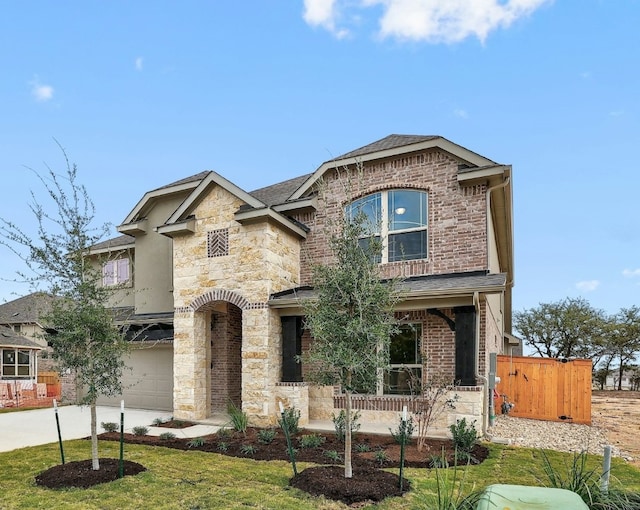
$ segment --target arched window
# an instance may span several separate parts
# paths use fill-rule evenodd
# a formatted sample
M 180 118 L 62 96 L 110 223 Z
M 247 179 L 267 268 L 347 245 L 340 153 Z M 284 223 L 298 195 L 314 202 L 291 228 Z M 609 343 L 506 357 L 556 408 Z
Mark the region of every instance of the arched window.
M 423 259 L 428 258 L 427 241 L 427 193 L 423 191 L 402 189 L 383 191 L 366 196 L 354 201 L 346 207 L 347 218 L 351 219 L 361 213 L 365 215 L 368 235 L 381 239 L 383 247 L 379 262 L 385 263 L 406 260 Z

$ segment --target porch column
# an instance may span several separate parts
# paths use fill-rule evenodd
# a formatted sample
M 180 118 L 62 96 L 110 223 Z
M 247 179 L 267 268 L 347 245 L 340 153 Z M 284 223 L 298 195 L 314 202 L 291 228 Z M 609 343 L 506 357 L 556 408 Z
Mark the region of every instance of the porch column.
M 277 411 L 275 387 L 281 376 L 281 361 L 280 318 L 276 312 L 265 307 L 256 309 L 243 309 L 242 382 L 242 399 L 243 409 L 249 416 L 252 424 L 259 426 L 266 426 L 275 424 Z
M 207 418 L 210 414 L 209 380 L 210 360 L 210 350 L 208 349 L 209 331 L 206 312 L 181 311 L 174 314 L 174 349 L 173 376 L 174 382 L 173 397 L 174 417 L 178 419 L 198 420 Z

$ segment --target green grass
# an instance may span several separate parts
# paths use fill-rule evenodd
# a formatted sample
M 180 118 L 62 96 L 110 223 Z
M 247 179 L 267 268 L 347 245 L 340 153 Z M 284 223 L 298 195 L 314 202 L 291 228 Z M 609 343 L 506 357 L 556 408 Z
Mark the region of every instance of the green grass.
M 218 454 L 125 444 L 125 458 L 143 464 L 149 470 L 138 475 L 88 489 L 52 490 L 35 486 L 34 477 L 40 472 L 60 462 L 58 444 L 53 444 L 0 453 L 1 479 L 0 506 L 3 510 L 40 508 L 73 510 L 80 509 L 142 508 L 199 510 L 220 508 L 297 509 L 347 509 L 343 504 L 311 497 L 287 485 L 292 474 L 291 466 L 284 461 L 266 462 L 233 458 Z M 491 455 L 482 465 L 469 467 L 465 479 L 465 491 L 478 490 L 492 483 L 543 485 L 545 478 L 541 452 L 490 444 Z M 370 508 L 391 509 L 428 509 L 437 489 L 434 470 L 406 468 L 405 473 L 415 487 L 405 498 L 392 498 Z M 620 486 L 630 491 L 640 491 L 640 471 L 615 458 L 612 470 L 612 487 Z M 66 461 L 87 459 L 90 455 L 90 443 L 84 439 L 64 442 Z M 115 442 L 100 442 L 100 456 L 118 458 L 119 445 Z M 547 451 L 548 460 L 560 469 L 573 457 L 569 454 Z M 600 470 L 602 458 L 590 456 L 587 463 Z M 309 464 L 299 463 L 299 471 Z

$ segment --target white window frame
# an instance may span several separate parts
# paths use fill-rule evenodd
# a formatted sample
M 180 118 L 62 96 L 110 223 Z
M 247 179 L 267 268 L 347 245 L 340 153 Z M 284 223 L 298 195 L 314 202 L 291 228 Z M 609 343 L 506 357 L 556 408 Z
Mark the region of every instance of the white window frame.
M 365 201 L 370 200 L 379 195 L 380 197 L 380 218 L 377 225 L 364 225 L 369 229 L 368 237 L 380 237 L 382 245 L 382 251 L 380 263 L 385 264 L 389 263 L 389 240 L 390 236 L 415 232 L 425 232 L 425 250 L 422 257 L 418 257 L 407 259 L 399 259 L 390 262 L 399 262 L 403 260 L 423 260 L 428 259 L 429 253 L 429 234 L 428 230 L 429 224 L 429 199 L 427 190 L 422 190 L 410 188 L 406 189 L 402 188 L 395 188 L 393 189 L 380 191 L 359 198 L 353 201 L 345 207 L 345 213 L 350 220 L 358 211 L 357 205 Z M 391 194 L 395 192 L 413 192 L 422 194 L 425 201 L 425 224 L 416 227 L 393 230 L 390 230 L 390 225 L 389 202 Z
M 111 286 L 122 285 L 128 283 L 131 277 L 130 264 L 130 259 L 127 257 L 122 257 L 116 259 L 110 260 L 104 263 L 102 270 L 102 280 L 103 286 Z
M 34 351 L 28 349 L 10 348 L 2 348 L 0 351 L 0 375 L 4 379 L 8 379 L 12 380 L 19 379 L 32 379 L 34 370 L 33 361 Z M 5 363 L 4 358 L 9 351 L 12 351 L 14 359 L 12 363 Z M 28 363 L 19 363 L 20 359 L 20 354 L 28 356 Z M 13 367 L 13 374 L 5 374 L 5 367 Z M 28 374 L 22 374 L 19 373 L 21 368 L 28 367 Z

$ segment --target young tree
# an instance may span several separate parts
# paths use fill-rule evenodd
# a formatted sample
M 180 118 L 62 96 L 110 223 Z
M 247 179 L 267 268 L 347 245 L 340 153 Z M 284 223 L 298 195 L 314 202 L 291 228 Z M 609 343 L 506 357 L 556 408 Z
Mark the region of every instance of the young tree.
M 364 225 L 364 215 L 358 215 L 350 221 L 346 217 L 329 241 L 335 261 L 332 265 L 318 265 L 314 267 L 314 288 L 317 294 L 316 299 L 304 303 L 306 326 L 314 337 L 305 359 L 310 368 L 308 380 L 322 384 L 341 385 L 346 397 L 345 450 L 345 478 L 352 478 L 351 445 L 352 392 L 356 391 L 375 392 L 379 372 L 389 367 L 389 349 L 390 337 L 397 329 L 393 308 L 398 299 L 395 281 L 382 281 L 375 261 L 381 250 L 381 243 L 374 238 L 367 238 L 369 230 Z
M 71 165 L 63 149 L 66 166 L 66 175 L 59 175 L 50 168 L 45 176 L 35 172 L 53 205 L 53 213 L 48 212 L 32 191 L 30 208 L 36 219 L 37 235 L 33 236 L 13 222 L 0 218 L 0 243 L 6 246 L 24 261 L 30 273 L 20 272 L 19 277 L 37 289 L 44 285 L 54 298 L 51 311 L 43 318 L 50 327 L 46 337 L 53 349 L 52 356 L 57 362 L 60 370 L 70 369 L 75 372 L 78 383 L 88 390 L 81 403 L 90 405 L 92 449 L 92 468 L 99 469 L 97 438 L 96 400 L 99 395 L 116 395 L 122 391 L 121 378 L 125 366 L 123 358 L 128 349 L 128 344 L 114 322 L 107 305 L 114 288 L 102 286 L 100 267 L 90 263 L 87 258 L 88 250 L 108 232 L 108 224 L 95 230 L 91 225 L 96 211 L 85 187 L 77 182 L 77 167 Z
M 567 298 L 561 301 L 553 303 L 542 303 L 536 308 L 514 313 L 513 320 L 514 327 L 526 341 L 527 345 L 532 346 L 540 356 L 556 358 L 569 358 L 574 357 L 587 358 L 600 356 L 602 352 L 607 319 L 603 311 L 594 308 L 585 300 L 581 298 Z

